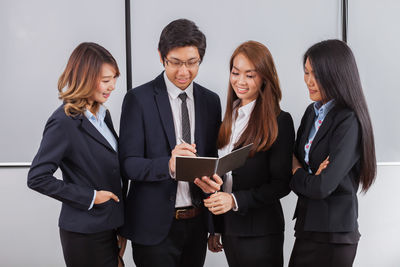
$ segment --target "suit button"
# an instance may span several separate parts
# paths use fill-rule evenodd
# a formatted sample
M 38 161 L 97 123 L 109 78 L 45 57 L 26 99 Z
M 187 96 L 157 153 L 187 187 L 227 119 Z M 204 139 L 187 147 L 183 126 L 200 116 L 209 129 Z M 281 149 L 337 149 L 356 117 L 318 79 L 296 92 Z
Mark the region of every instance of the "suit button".
M 170 196 L 170 201 L 175 201 L 175 196 L 171 195 L 173 196 Z

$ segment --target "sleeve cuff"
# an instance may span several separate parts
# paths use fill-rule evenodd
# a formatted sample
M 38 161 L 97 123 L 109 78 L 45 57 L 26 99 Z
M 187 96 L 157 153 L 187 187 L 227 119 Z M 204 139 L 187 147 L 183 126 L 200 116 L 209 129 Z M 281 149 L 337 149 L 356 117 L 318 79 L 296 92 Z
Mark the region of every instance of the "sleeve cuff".
M 89 210 L 91 210 L 93 207 L 95 200 L 97 191 L 96 193 L 96 190 L 94 190 L 94 193 L 92 201 L 88 209 Z
M 170 168 L 169 171 L 169 175 L 170 175 L 172 179 L 176 179 L 176 173 L 175 172 L 171 172 Z
M 238 212 L 238 207 L 239 209 L 235 195 L 232 193 L 230 194 L 232 195 L 234 202 L 235 206 L 231 209 L 236 212 L 237 210 Z

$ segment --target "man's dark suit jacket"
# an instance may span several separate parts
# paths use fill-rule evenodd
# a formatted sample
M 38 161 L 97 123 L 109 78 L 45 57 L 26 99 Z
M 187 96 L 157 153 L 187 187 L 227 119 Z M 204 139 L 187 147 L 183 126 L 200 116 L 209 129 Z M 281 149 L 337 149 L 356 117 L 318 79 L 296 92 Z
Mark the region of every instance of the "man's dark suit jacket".
M 163 74 L 160 74 L 156 79 L 131 90 L 126 94 L 122 107 L 119 150 L 121 166 L 126 177 L 131 180 L 131 184 L 126 203 L 125 224 L 120 233 L 135 243 L 145 245 L 154 245 L 160 243 L 167 235 L 171 226 L 175 210 L 175 201 L 177 189 L 177 182 L 169 176 L 169 160 L 176 143 L 176 139 L 172 112 Z M 195 141 L 197 152 L 200 156 L 217 156 L 216 143 L 221 117 L 221 110 L 219 96 L 194 82 L 193 87 L 195 110 Z
M 224 221 L 222 233 L 226 235 L 239 236 L 260 236 L 284 231 L 284 219 L 280 199 L 285 196 L 290 192 L 289 183 L 291 177 L 292 159 L 292 151 L 294 143 L 294 128 L 292 119 L 289 113 L 282 111 L 277 117 L 278 129 L 278 136 L 275 142 L 267 151 L 257 152 L 254 156 L 247 159 L 244 166 L 232 171 L 233 181 L 232 191 L 235 196 L 238 206 L 238 211 L 230 211 L 222 216 Z
M 358 213 L 357 195 L 359 177 L 360 143 L 360 132 L 358 120 L 353 111 L 336 106 L 331 109 L 324 120 L 313 141 L 309 154 L 309 163 L 312 173 L 308 173 L 304 157 L 304 147 L 308 139 L 309 133 L 316 116 L 312 104 L 307 109 L 302 119 L 298 132 L 295 147 L 295 155 L 303 167 L 297 170 L 292 178 L 290 187 L 298 196 L 298 201 L 294 217 L 297 217 L 295 229 L 299 231 L 332 232 L 354 232 L 358 227 L 357 221 Z M 314 175 L 324 160 L 329 156 L 329 165 L 318 175 Z
M 32 163 L 28 176 L 28 186 L 32 189 L 61 201 L 62 205 L 59 221 L 59 227 L 65 230 L 82 233 L 94 233 L 117 228 L 123 224 L 123 196 L 121 188 L 121 178 L 117 153 L 102 135 L 83 114 L 69 118 L 65 113 L 62 105 L 54 112 L 46 123 L 40 147 Z M 105 190 L 113 192 L 121 200 L 118 204 L 113 199 L 99 205 L 95 205 L 89 210 L 94 194 L 94 190 Z M 109 112 L 106 112 L 105 122 L 118 141 Z M 59 180 L 53 175 L 59 166 L 63 176 L 63 180 Z

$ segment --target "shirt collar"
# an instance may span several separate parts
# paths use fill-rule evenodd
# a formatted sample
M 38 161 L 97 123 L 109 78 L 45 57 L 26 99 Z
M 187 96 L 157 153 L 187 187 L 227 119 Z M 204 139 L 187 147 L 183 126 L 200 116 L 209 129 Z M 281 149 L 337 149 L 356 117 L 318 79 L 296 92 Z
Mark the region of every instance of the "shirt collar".
M 184 90 L 182 90 L 174 85 L 168 78 L 165 72 L 165 70 L 163 74 L 163 75 L 168 93 L 171 98 L 176 99 L 179 95 L 180 94 L 184 92 L 186 93 L 189 99 L 194 100 L 193 93 L 193 82 L 190 83 L 188 87 Z
M 100 105 L 99 108 L 98 113 L 97 111 L 96 116 L 88 110 L 86 109 L 84 113 L 86 117 L 90 120 L 104 121 L 104 120 L 106 113 L 106 108 L 102 105 Z
M 239 107 L 241 101 L 242 100 L 238 99 L 234 101 L 234 104 L 233 104 L 235 108 L 238 108 L 238 115 L 242 115 L 242 114 L 247 117 L 247 116 L 251 116 L 250 115 L 253 110 L 256 100 L 256 99 L 245 105 L 240 107 L 240 105 Z
M 324 104 L 321 104 L 323 103 L 319 101 L 314 103 L 314 109 L 316 116 L 320 116 L 325 117 L 328 113 L 334 106 L 334 99 L 331 100 Z

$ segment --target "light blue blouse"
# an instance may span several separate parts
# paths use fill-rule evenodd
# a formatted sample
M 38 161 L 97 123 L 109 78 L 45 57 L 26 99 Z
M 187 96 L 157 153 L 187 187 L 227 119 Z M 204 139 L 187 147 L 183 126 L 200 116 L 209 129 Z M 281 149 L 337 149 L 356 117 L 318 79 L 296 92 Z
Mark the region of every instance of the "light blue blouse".
M 333 99 L 323 105 L 322 102 L 315 102 L 314 105 L 314 109 L 316 116 L 315 120 L 310 130 L 309 137 L 308 135 L 308 140 L 305 145 L 304 148 L 305 153 L 305 157 L 304 159 L 308 166 L 309 162 L 309 153 L 314 139 L 327 114 L 334 106 L 334 101 Z M 308 169 L 311 174 L 311 171 L 309 167 Z

